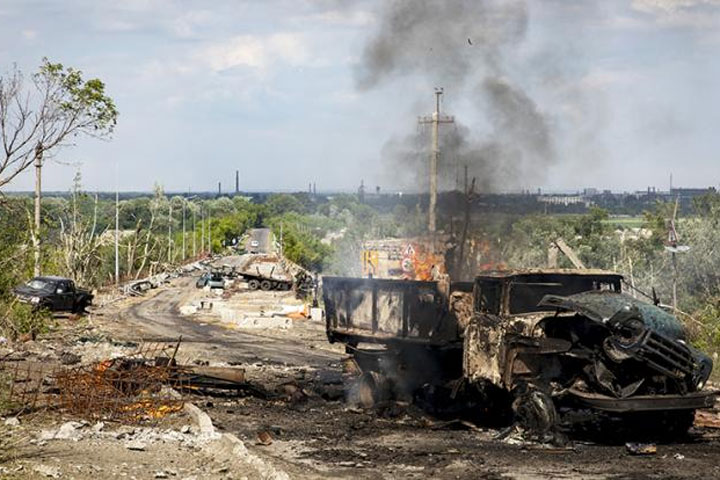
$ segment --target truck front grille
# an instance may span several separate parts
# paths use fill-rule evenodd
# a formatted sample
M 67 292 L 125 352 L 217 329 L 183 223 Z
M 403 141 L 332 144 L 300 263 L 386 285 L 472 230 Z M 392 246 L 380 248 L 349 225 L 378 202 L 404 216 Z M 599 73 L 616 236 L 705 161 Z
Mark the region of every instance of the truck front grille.
M 636 354 L 637 358 L 644 360 L 648 365 L 656 370 L 673 378 L 681 379 L 693 374 L 696 369 L 696 362 L 690 350 L 684 345 L 663 335 L 648 329 Z

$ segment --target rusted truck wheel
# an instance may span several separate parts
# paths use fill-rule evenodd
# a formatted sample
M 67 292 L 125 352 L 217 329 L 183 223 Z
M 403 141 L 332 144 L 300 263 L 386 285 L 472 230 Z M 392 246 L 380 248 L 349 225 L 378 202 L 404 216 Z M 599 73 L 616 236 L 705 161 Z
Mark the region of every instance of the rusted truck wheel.
M 377 372 L 369 371 L 360 375 L 350 387 L 347 393 L 347 402 L 365 408 L 371 408 L 381 403 L 386 402 L 392 398 L 392 391 L 389 382 L 385 376 Z
M 259 280 L 253 279 L 248 282 L 248 288 L 251 290 L 256 290 L 259 288 L 260 284 Z
M 260 286 L 261 290 L 266 291 L 268 291 L 272 289 L 272 283 L 268 280 L 263 280 L 260 284 Z
M 513 410 L 516 422 L 526 431 L 532 434 L 541 437 L 552 432 L 556 425 L 557 421 L 557 415 L 553 401 L 548 394 L 534 387 L 522 388 L 522 391 L 517 393 L 512 405 Z

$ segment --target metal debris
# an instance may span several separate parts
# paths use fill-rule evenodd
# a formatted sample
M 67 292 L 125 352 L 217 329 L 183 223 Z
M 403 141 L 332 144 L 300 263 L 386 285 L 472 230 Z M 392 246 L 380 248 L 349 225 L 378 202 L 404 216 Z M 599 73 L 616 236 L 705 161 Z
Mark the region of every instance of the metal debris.
M 177 365 L 175 358 L 180 344 L 180 340 L 175 344 L 146 344 L 131 355 L 90 364 L 71 367 L 56 366 L 27 362 L 0 362 L 0 379 L 5 385 L 0 391 L 0 404 L 5 406 L 8 414 L 19 414 L 45 409 L 58 410 L 84 418 L 109 419 L 128 423 L 156 421 L 182 409 L 184 401 L 180 391 L 193 391 L 207 388 L 233 390 L 245 388 L 252 389 L 245 381 L 244 370 L 236 368 L 193 367 Z
M 720 428 L 720 414 L 714 411 L 710 411 L 698 410 L 695 415 L 694 425 L 697 427 L 712 428 Z
M 273 443 L 273 439 L 271 435 L 268 431 L 261 431 L 257 433 L 258 443 L 261 445 L 268 446 L 272 444 Z
M 650 443 L 626 443 L 626 448 L 628 452 L 632 455 L 653 455 L 657 453 L 657 445 Z

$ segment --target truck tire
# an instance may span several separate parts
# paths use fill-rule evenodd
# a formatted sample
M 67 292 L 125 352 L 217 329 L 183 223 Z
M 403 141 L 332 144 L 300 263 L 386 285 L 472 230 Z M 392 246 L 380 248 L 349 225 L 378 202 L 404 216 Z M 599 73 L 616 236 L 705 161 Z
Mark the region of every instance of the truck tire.
M 517 394 L 512 406 L 516 422 L 527 432 L 539 437 L 542 437 L 552 432 L 557 423 L 557 416 L 553 400 L 544 392 L 536 388 L 528 387 L 518 394 Z
M 260 287 L 260 283 L 259 281 L 255 279 L 252 279 L 248 281 L 248 288 L 251 290 L 256 290 Z
M 362 374 L 351 384 L 347 394 L 348 403 L 353 404 L 366 409 L 372 408 L 379 404 L 386 402 L 392 398 L 392 390 L 388 379 L 383 375 L 377 372 L 371 371 Z
M 88 301 L 85 299 L 79 299 L 75 304 L 72 310 L 72 313 L 79 314 L 85 313 L 84 312 L 88 305 Z
M 272 283 L 268 280 L 263 280 L 260 284 L 260 288 L 264 291 L 268 291 L 272 289 Z

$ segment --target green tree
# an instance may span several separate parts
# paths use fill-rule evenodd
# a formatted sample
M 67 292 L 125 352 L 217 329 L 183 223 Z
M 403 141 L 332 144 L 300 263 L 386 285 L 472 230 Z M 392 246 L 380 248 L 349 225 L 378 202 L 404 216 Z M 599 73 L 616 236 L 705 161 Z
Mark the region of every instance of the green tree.
M 302 203 L 294 196 L 289 194 L 274 194 L 270 196 L 266 202 L 266 206 L 269 214 L 274 216 L 281 215 L 288 212 L 305 213 L 305 210 Z

